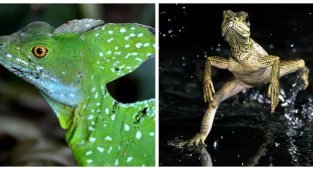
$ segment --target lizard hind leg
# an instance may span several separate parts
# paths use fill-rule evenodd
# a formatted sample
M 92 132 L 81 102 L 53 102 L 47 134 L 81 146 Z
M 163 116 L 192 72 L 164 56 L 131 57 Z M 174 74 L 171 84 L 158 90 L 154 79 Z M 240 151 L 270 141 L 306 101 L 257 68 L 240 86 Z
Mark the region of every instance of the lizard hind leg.
M 297 71 L 300 70 L 300 76 L 303 81 L 304 85 L 303 89 L 306 89 L 308 87 L 309 83 L 308 79 L 309 75 L 309 70 L 305 65 L 305 64 L 304 60 L 300 59 L 301 60 L 284 61 L 281 61 L 280 65 L 280 77 Z
M 181 146 L 188 145 L 186 146 L 200 145 L 204 145 L 205 147 L 205 140 L 210 132 L 212 127 L 217 108 L 220 103 L 226 99 L 232 96 L 233 96 L 243 90 L 249 88 L 249 87 L 244 85 L 236 79 L 232 79 L 224 84 L 218 92 L 214 94 L 212 103 L 209 104 L 207 110 L 206 110 L 202 120 L 201 125 L 200 132 L 199 132 L 195 135 L 190 140 L 183 142 L 180 143 Z

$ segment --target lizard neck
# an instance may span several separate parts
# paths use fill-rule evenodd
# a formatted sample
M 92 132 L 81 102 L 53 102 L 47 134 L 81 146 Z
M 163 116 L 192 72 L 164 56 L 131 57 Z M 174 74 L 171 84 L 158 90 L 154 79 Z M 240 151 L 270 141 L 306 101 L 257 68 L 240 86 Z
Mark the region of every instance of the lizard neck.
M 103 162 L 103 157 L 108 165 L 125 163 L 128 157 L 134 157 L 139 148 L 140 149 L 146 150 L 147 159 L 154 156 L 149 153 L 155 154 L 153 150 L 147 146 L 154 145 L 154 100 L 150 100 L 127 104 L 120 103 L 110 96 L 108 90 L 103 86 L 91 88 L 86 100 L 75 108 L 71 122 L 67 132 L 66 139 L 72 150 L 74 155 L 80 164 L 85 165 L 96 165 Z M 130 143 L 136 143 L 137 148 L 129 148 L 128 146 L 133 145 Z M 85 155 L 88 159 L 80 157 L 76 155 Z M 125 153 L 130 155 L 125 157 Z
M 227 40 L 231 48 L 231 53 L 232 57 L 234 57 L 240 61 L 244 59 L 245 59 L 246 54 L 250 51 L 252 42 L 252 39 L 250 38 L 242 38 L 232 37 L 228 37 Z

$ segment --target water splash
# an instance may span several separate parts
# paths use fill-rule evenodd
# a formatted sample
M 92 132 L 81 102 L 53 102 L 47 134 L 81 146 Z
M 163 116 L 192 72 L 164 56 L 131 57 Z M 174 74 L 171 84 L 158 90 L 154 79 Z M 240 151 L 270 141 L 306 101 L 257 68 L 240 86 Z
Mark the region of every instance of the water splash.
M 296 104 L 296 98 L 300 90 L 302 90 L 304 85 L 303 84 L 301 77 L 300 79 L 300 75 L 298 72 L 296 79 L 291 88 L 288 96 L 282 104 L 284 108 L 284 118 L 287 119 L 288 128 L 286 132 L 286 134 L 288 138 L 288 151 L 291 157 L 291 163 L 296 166 L 299 166 L 299 157 L 301 154 L 299 150 L 300 150 L 296 144 L 296 142 L 297 138 L 303 134 L 302 127 L 305 126 L 307 121 L 311 122 L 313 117 L 313 107 L 312 98 L 313 97 L 309 96 L 307 102 L 305 102 L 302 106 L 302 110 L 296 107 L 295 102 Z

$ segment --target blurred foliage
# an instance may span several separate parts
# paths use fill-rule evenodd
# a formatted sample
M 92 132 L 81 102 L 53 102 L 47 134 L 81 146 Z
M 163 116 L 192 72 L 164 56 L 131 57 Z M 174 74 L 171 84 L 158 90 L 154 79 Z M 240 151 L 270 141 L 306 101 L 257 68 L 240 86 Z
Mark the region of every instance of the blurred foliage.
M 75 165 L 72 155 L 65 142 L 64 136 L 65 132 L 59 126 L 58 121 L 48 105 L 43 99 L 35 88 L 17 77 L 1 66 L 0 71 L 0 165 L 8 166 L 15 165 L 20 166 L 25 165 L 32 166 L 36 165 L 63 166 Z M 15 32 L 24 26 L 34 21 L 44 21 L 55 27 L 59 26 L 68 20 L 86 18 L 93 18 L 100 19 L 108 23 L 112 22 L 117 23 L 138 23 L 154 27 L 155 17 L 154 4 L 61 4 L 0 4 L 0 18 L 1 24 L 0 31 L 0 35 L 6 35 Z M 154 60 L 151 60 L 134 72 L 114 82 L 110 83 L 109 87 L 110 93 L 120 101 L 127 102 L 154 97 Z

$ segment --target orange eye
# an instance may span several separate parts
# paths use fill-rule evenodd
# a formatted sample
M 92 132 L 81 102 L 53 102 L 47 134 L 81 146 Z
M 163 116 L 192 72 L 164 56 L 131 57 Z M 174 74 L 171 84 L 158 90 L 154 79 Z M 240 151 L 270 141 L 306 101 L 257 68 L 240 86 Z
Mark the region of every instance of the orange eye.
M 48 50 L 47 51 L 46 47 L 42 46 L 35 46 L 32 51 L 34 55 L 38 58 L 42 58 L 45 57 L 46 54 Z

